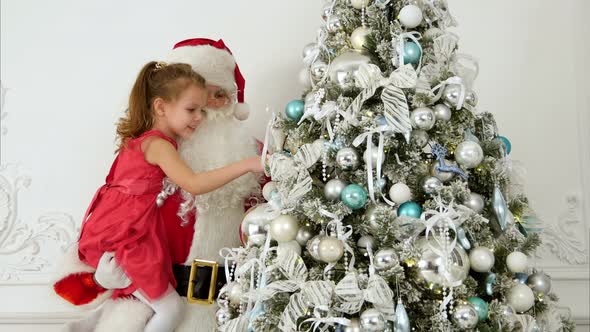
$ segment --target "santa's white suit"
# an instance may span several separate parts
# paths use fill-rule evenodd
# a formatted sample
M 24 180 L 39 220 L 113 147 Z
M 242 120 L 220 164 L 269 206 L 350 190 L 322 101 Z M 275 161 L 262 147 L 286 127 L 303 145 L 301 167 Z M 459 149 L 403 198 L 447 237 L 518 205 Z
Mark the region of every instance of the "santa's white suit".
M 244 80 L 231 53 L 221 40 L 191 39 L 177 43 L 166 60 L 171 63 L 175 62 L 188 63 L 212 85 L 221 87 L 228 93 L 230 102 L 220 109 L 208 109 L 206 120 L 190 139 L 179 143 L 179 151 L 183 159 L 196 171 L 204 171 L 220 167 L 257 154 L 256 142 L 239 121 L 247 118 L 248 110 L 243 102 Z M 212 260 L 224 264 L 218 250 L 225 247 L 236 247 L 240 245 L 238 229 L 244 214 L 244 202 L 253 193 L 260 190 L 258 179 L 250 173 L 213 192 L 194 198 L 184 192 L 178 192 L 167 199 L 161 208 L 166 223 L 173 262 L 190 266 L 194 259 Z M 133 298 L 112 300 L 109 291 L 103 289 L 95 284 L 92 277 L 94 269 L 79 261 L 77 247 L 72 247 L 66 254 L 57 274 L 54 288 L 57 294 L 80 307 L 99 307 L 88 313 L 84 320 L 67 324 L 66 331 L 142 331 L 152 312 L 148 306 Z M 185 319 L 175 331 L 214 331 L 216 304 L 187 304 Z M 182 221 L 179 215 L 183 215 L 189 225 L 181 226 Z

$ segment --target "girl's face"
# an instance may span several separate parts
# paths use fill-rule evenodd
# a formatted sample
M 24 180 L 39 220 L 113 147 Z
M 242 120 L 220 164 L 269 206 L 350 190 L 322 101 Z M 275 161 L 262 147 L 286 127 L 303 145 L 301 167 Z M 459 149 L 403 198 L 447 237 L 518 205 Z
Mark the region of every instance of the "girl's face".
M 160 106 L 156 102 L 155 108 L 162 121 L 162 129 L 168 131 L 167 134 L 177 138 L 188 138 L 193 134 L 203 120 L 204 114 L 203 107 L 207 105 L 208 95 L 207 90 L 194 85 L 190 85 L 174 100 L 170 102 L 160 100 Z

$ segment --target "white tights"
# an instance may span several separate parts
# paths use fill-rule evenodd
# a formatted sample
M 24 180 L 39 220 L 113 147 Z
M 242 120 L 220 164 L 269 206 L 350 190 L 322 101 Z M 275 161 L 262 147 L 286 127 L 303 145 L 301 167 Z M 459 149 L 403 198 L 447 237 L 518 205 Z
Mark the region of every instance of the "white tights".
M 135 291 L 133 295 L 153 309 L 154 314 L 145 326 L 144 332 L 172 332 L 181 321 L 183 318 L 186 306 L 184 302 L 171 285 L 170 284 L 165 294 L 159 298 L 150 302 L 149 300 L 142 295 L 139 291 Z

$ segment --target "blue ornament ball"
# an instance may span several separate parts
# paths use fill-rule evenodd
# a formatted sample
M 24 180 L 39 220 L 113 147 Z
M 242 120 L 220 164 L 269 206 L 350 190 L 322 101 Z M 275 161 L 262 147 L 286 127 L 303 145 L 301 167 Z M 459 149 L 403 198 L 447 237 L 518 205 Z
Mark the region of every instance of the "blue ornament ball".
M 404 43 L 404 49 L 403 54 L 404 64 L 410 63 L 413 64 L 417 65 L 419 62 L 422 55 L 422 53 L 419 46 L 414 42 L 410 41 Z
M 367 194 L 364 188 L 357 184 L 349 184 L 342 190 L 341 195 L 341 199 L 344 204 L 350 208 L 354 210 L 359 209 L 363 207 L 367 201 Z
M 397 211 L 397 215 L 400 216 L 406 216 L 416 218 L 420 218 L 420 217 L 422 213 L 422 209 L 420 205 L 416 203 L 411 201 L 407 201 L 399 206 Z
M 468 303 L 469 302 L 473 305 L 476 310 L 478 314 L 479 321 L 483 321 L 487 319 L 488 317 L 488 303 L 479 297 L 471 297 L 469 298 L 468 299 Z
M 295 99 L 297 100 L 293 100 L 288 103 L 285 109 L 286 116 L 291 120 L 295 122 L 297 122 L 300 120 L 304 113 L 304 102 L 303 100 Z
M 510 154 L 511 150 L 511 143 L 506 137 L 502 136 L 498 136 L 497 139 L 504 145 L 506 150 L 506 154 Z

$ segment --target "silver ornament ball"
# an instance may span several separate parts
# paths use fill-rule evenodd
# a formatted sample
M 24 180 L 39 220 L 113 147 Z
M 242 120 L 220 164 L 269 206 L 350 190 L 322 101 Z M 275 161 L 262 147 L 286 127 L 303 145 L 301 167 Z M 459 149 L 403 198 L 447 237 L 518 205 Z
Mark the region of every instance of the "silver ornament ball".
M 535 294 L 540 295 L 545 295 L 549 293 L 551 289 L 551 281 L 550 277 L 546 274 L 542 272 L 536 272 L 528 277 L 527 285 L 532 289 Z
M 349 51 L 340 55 L 333 59 L 329 67 L 328 71 L 331 81 L 336 84 L 341 88 L 345 90 L 350 89 L 355 87 L 355 75 L 361 65 L 370 63 L 371 61 L 370 57 L 365 52 Z
M 305 45 L 302 52 L 302 56 L 304 59 L 310 56 L 314 51 L 315 53 L 318 48 L 318 46 L 317 44 L 312 42 L 313 43 L 307 43 L 309 44 Z
M 358 167 L 360 163 L 359 156 L 357 152 L 354 148 L 347 147 L 339 150 L 336 155 L 336 162 L 339 167 L 343 170 L 349 171 L 354 170 Z
M 476 327 L 478 322 L 478 314 L 474 306 L 469 303 L 458 304 L 452 314 L 452 321 L 458 328 L 463 329 L 472 329 Z
M 272 219 L 270 214 L 266 211 L 268 206 L 265 202 L 265 204 L 261 204 L 249 210 L 245 216 L 241 224 L 241 229 L 242 233 L 247 239 L 248 243 L 258 246 L 263 245 L 265 241 L 267 234 L 267 225 L 269 225 Z
M 428 130 L 432 129 L 436 121 L 434 113 L 432 109 L 426 107 L 422 107 L 416 109 L 411 112 L 410 117 L 413 128 Z
M 448 104 L 454 108 L 456 108 L 457 104 L 458 104 L 461 92 L 461 86 L 457 84 L 450 84 L 445 87 L 445 88 L 443 92 L 443 98 L 447 104 Z
M 328 22 L 327 23 L 327 28 L 330 32 L 334 33 L 339 31 L 342 30 L 342 24 L 339 18 L 335 16 L 331 16 Z
M 321 239 L 326 236 L 324 235 L 317 235 L 313 237 L 307 242 L 306 248 L 309 253 L 313 259 L 317 261 L 321 261 L 321 259 L 319 255 L 319 246 Z
M 379 332 L 385 330 L 385 319 L 381 313 L 381 312 L 376 309 L 371 308 L 366 310 L 361 313 L 360 318 L 360 323 L 362 331 L 371 332 Z
M 322 79 L 326 73 L 328 66 L 325 62 L 321 61 L 315 61 L 311 66 L 311 77 L 316 81 L 318 81 Z
M 472 90 L 466 93 L 465 99 L 465 103 L 473 107 L 474 107 L 477 105 L 478 99 L 477 94 Z
M 428 177 L 423 180 L 423 189 L 426 194 L 432 194 L 436 192 L 443 186 L 442 181 L 435 177 Z
M 482 161 L 484 157 L 483 151 L 481 147 L 478 143 L 471 141 L 464 141 L 458 145 L 455 150 L 455 159 L 461 166 L 469 169 L 477 167 Z
M 428 133 L 424 130 L 420 129 L 415 129 L 411 131 L 411 133 L 410 138 L 412 143 L 422 148 L 426 146 L 428 144 L 429 138 L 429 137 Z
M 215 315 L 217 326 L 221 326 L 225 324 L 234 318 L 228 308 L 221 307 L 216 311 Z
M 446 105 L 444 104 L 438 104 L 434 106 L 433 110 L 436 120 L 443 121 L 445 122 L 450 120 L 452 115 L 451 109 Z
M 431 238 L 420 237 L 415 243 L 415 247 L 421 251 L 422 255 L 416 264 L 421 278 L 428 283 L 433 283 L 442 286 L 446 286 L 463 280 L 468 276 L 470 267 L 469 257 L 463 248 L 459 246 L 455 246 L 453 250 L 449 255 L 449 264 L 447 273 L 448 279 L 442 274 L 443 270 L 444 258 L 435 252 L 441 250 L 441 243 Z
M 305 225 L 301 227 L 300 227 L 298 231 L 295 239 L 301 246 L 305 246 L 309 240 L 313 237 L 313 230 L 310 226 L 306 225 Z
M 376 270 L 381 271 L 387 270 L 392 268 L 392 267 L 396 266 L 399 260 L 397 255 L 394 249 L 390 248 L 382 248 L 375 253 L 374 262 Z
M 484 209 L 485 205 L 484 197 L 481 195 L 477 193 L 471 192 L 468 198 L 462 204 L 471 209 L 475 212 L 477 213 L 481 213 Z

